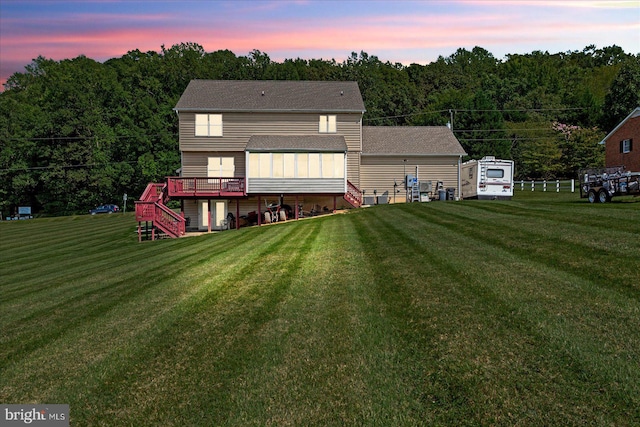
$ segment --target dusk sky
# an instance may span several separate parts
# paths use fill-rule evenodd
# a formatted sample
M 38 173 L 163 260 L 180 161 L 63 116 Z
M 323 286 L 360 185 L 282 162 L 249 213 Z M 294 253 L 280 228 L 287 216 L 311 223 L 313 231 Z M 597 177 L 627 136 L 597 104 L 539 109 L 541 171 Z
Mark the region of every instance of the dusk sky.
M 4 83 L 11 74 L 24 71 L 24 67 L 39 55 L 56 60 L 72 58 L 82 54 L 99 61 L 121 56 L 130 50 L 159 51 L 162 45 L 169 47 L 180 42 L 196 42 L 209 52 L 227 48 L 240 57 L 255 49 L 262 51 L 278 62 L 289 58 L 346 60 L 350 53 L 364 51 L 384 61 L 426 64 L 441 56 L 449 56 L 459 48 L 483 47 L 500 60 L 510 53 L 528 53 L 537 50 L 553 53 L 580 50 L 593 43 L 599 48 L 616 44 L 632 55 L 640 53 L 640 0 L 499 0 L 343 1 L 336 0 L 170 1 L 84 0 L 74 1 L 37 0 L 0 0 L 0 83 Z

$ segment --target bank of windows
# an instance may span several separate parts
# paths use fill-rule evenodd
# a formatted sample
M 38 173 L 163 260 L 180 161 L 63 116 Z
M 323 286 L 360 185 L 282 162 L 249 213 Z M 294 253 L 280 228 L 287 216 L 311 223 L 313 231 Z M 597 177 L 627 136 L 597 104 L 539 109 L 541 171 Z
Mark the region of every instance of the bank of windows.
M 219 137 L 223 136 L 223 131 L 222 114 L 195 114 L 195 136 L 208 136 Z
M 336 133 L 337 129 L 336 120 L 336 115 L 320 115 L 319 126 L 319 133 Z
M 344 153 L 249 153 L 249 178 L 344 178 L 345 174 L 345 158 Z

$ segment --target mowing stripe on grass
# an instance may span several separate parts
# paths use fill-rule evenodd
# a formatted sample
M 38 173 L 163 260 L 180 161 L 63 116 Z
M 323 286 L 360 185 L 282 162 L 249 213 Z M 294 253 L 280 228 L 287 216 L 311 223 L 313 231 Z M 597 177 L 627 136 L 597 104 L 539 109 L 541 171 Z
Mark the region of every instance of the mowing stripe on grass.
M 0 401 L 70 403 L 73 425 L 406 425 L 631 425 L 639 420 L 640 315 L 636 283 L 628 283 L 638 270 L 637 203 L 590 205 L 565 198 L 524 195 L 511 202 L 495 203 L 479 201 L 381 206 L 340 215 L 188 238 L 138 244 L 132 221 L 123 216 L 25 221 L 2 229 L 11 233 L 0 262 L 11 273 L 0 278 Z M 595 256 L 603 256 L 608 264 L 592 275 L 585 272 Z M 48 230 L 44 245 L 36 245 L 32 232 Z M 20 258 L 32 255 L 27 272 L 19 269 Z M 608 227 L 599 220 L 609 215 L 616 225 Z M 92 241 L 94 228 L 101 242 Z M 623 218 L 637 222 L 620 225 Z
M 524 371 L 528 370 L 527 364 L 542 365 L 534 351 L 538 346 L 566 361 L 570 366 L 557 365 L 552 372 L 552 376 L 565 376 L 566 370 L 584 372 L 585 378 L 573 384 L 563 384 L 576 392 L 561 397 L 584 396 L 584 389 L 591 389 L 599 385 L 608 392 L 609 399 L 599 400 L 600 405 L 582 407 L 572 415 L 585 410 L 597 417 L 599 411 L 617 405 L 623 397 L 627 399 L 639 378 L 630 361 L 639 345 L 637 339 L 632 343 L 626 343 L 628 350 L 603 350 L 612 340 L 610 334 L 629 326 L 628 320 L 638 323 L 637 307 L 633 302 L 586 284 L 596 302 L 590 307 L 564 307 L 579 309 L 580 313 L 562 313 L 580 320 L 574 323 L 558 316 L 556 312 L 549 312 L 543 302 L 556 291 L 550 286 L 562 286 L 583 287 L 582 279 L 562 271 L 534 268 L 526 273 L 532 276 L 526 281 L 512 272 L 530 268 L 531 262 L 525 257 L 514 256 L 508 247 L 487 250 L 482 228 L 453 230 L 449 220 L 441 220 L 442 212 L 432 211 L 433 218 L 426 218 L 423 210 L 407 206 L 391 220 L 385 216 L 376 217 L 377 221 L 368 223 L 365 235 L 375 235 L 377 230 L 386 230 L 383 243 L 390 249 L 388 257 L 380 259 L 382 267 L 376 277 L 389 276 L 387 269 L 395 265 L 395 270 L 403 272 L 402 283 L 421 283 L 424 287 L 446 286 L 456 302 L 449 301 L 444 305 L 450 310 L 458 304 L 460 311 L 449 315 L 448 323 L 462 328 L 460 321 L 468 321 L 470 325 L 493 325 L 492 330 L 480 327 L 478 331 L 470 330 L 470 336 L 455 336 L 470 346 L 481 346 L 474 337 L 506 329 L 506 334 L 500 334 L 500 339 L 510 341 L 509 337 L 515 338 L 505 352 L 510 362 L 505 364 L 504 368 L 525 364 Z M 583 335 L 582 330 L 592 333 L 592 328 L 601 325 L 601 315 L 620 305 L 624 308 L 611 317 L 623 316 L 621 321 L 609 324 L 596 341 L 591 334 Z M 491 389 L 476 393 L 456 382 L 454 393 L 469 405 L 467 393 L 476 394 L 475 398 L 491 395 Z M 522 362 L 517 351 L 520 343 L 536 343 Z M 404 286 L 399 293 L 415 302 L 424 291 L 412 292 Z M 423 276 L 422 280 L 414 280 L 407 270 Z M 557 336 L 548 336 L 549 331 L 565 331 Z M 585 316 L 594 320 L 591 324 L 583 325 Z M 391 274 L 387 283 L 400 282 Z M 514 299 L 512 295 L 528 295 L 526 299 Z M 638 414 L 623 412 L 620 419 Z M 415 309 L 403 308 L 398 313 L 407 311 L 415 314 Z M 551 408 L 546 412 L 557 413 L 561 408 Z M 409 253 L 401 248 L 413 248 L 415 253 Z M 406 268 L 398 268 L 398 264 L 405 262 Z M 457 355 L 463 350 L 455 346 Z M 398 237 L 389 242 L 389 235 Z M 536 300 L 538 295 L 542 297 L 539 305 Z M 518 408 L 512 408 L 513 414 L 518 413 Z M 433 246 L 431 242 L 440 242 L 439 246 Z M 617 346 L 625 342 L 621 338 Z M 370 247 L 377 247 L 372 241 Z

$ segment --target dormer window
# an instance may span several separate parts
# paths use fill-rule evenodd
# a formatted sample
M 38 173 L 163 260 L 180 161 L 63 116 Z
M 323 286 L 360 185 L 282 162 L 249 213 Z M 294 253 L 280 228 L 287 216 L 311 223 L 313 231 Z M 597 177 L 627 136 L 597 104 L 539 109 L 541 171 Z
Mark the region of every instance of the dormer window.
M 222 114 L 195 114 L 195 136 L 216 136 L 218 137 L 223 136 Z
M 319 120 L 319 133 L 336 133 L 336 115 L 320 115 Z

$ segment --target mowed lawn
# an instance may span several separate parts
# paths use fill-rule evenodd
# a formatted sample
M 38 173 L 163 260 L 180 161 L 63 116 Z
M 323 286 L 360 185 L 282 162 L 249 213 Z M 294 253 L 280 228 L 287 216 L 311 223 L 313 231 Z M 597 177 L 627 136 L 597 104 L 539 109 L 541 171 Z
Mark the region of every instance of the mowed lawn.
M 174 240 L 137 243 L 135 218 L 129 214 L 69 217 L 0 223 L 0 403 L 69 403 L 72 426 L 250 426 L 254 425 L 471 426 L 619 426 L 640 424 L 640 199 L 614 199 L 614 203 L 592 205 L 572 194 L 521 192 L 511 201 L 471 201 L 379 206 L 337 215 Z

